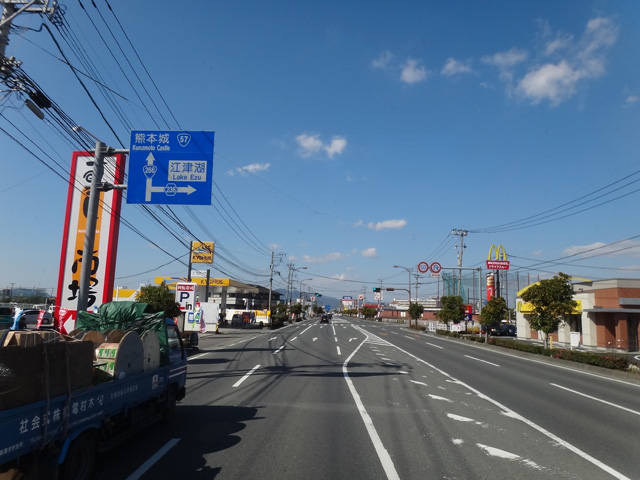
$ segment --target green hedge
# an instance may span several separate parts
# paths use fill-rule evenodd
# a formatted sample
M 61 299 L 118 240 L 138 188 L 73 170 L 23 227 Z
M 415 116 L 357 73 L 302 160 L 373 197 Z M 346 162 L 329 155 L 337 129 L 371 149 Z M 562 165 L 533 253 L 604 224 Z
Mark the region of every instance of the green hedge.
M 587 364 L 605 368 L 625 371 L 630 368 L 629 361 L 624 357 L 606 353 L 599 353 L 562 349 L 549 349 L 544 346 L 520 342 L 510 339 L 506 339 L 495 337 L 489 337 L 489 344 L 502 347 L 530 353 L 548 356 L 555 358 Z M 443 330 L 437 330 L 436 333 L 441 335 L 484 343 L 484 336 L 468 335 L 463 336 L 456 332 L 451 332 Z

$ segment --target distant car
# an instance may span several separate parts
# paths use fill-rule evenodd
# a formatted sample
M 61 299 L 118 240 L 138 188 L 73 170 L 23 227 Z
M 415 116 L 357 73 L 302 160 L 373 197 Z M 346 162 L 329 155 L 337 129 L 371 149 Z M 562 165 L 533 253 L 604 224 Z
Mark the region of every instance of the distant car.
M 509 336 L 516 337 L 517 335 L 517 328 L 515 325 L 511 324 L 502 324 L 498 329 L 498 335 L 501 336 Z
M 23 317 L 27 325 L 36 325 L 41 311 L 36 309 L 24 309 L 23 312 Z M 44 312 L 43 316 L 42 325 L 48 325 L 52 323 L 52 315 L 48 312 Z
M 234 327 L 242 327 L 243 325 L 243 316 L 240 314 L 234 314 L 232 317 L 231 322 L 231 326 Z
M 14 320 L 13 315 L 14 317 L 14 312 L 12 307 L 0 307 L 0 329 L 7 329 L 12 327 Z
M 511 336 L 513 337 L 517 336 L 517 329 L 516 325 L 510 324 L 502 324 L 494 328 L 491 328 L 490 335 L 495 336 Z
M 325 314 L 321 316 L 320 323 L 329 323 L 329 316 Z

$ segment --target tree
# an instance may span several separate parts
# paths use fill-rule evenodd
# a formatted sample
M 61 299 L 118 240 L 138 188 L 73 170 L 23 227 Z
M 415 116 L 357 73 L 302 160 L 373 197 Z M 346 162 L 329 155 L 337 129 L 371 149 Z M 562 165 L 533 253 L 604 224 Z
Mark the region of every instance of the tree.
M 303 309 L 302 310 L 302 305 L 298 303 L 297 303 L 291 306 L 291 313 L 295 315 L 297 319 L 299 319 Z
M 571 314 L 577 303 L 573 298 L 573 290 L 572 286 L 569 282 L 569 276 L 561 272 L 551 279 L 541 280 L 539 283 L 532 285 L 522 293 L 522 299 L 531 304 L 532 312 L 526 316 L 532 329 L 543 332 L 545 348 L 548 348 L 548 343 L 549 335 L 558 331 L 560 324 L 564 321 L 564 317 Z
M 409 306 L 408 312 L 415 325 L 417 326 L 417 321 L 420 317 L 424 311 L 424 307 L 421 304 L 417 303 L 411 303 Z
M 495 324 L 500 323 L 503 318 L 504 320 L 507 308 L 504 298 L 500 297 L 492 297 L 482 309 L 482 312 L 478 321 L 485 327 L 485 341 L 487 341 L 490 327 Z
M 459 296 L 442 296 L 440 300 L 441 307 L 440 311 L 436 313 L 436 317 L 444 323 L 452 322 L 457 324 L 465 319 L 466 311 L 463 299 Z
M 364 307 L 361 312 L 364 318 L 374 318 L 377 313 L 377 312 L 376 308 L 372 307 Z
M 147 303 L 153 312 L 153 313 L 164 312 L 167 317 L 177 317 L 181 312 L 179 305 L 175 300 L 175 295 L 167 286 L 164 281 L 159 285 L 149 285 L 141 287 L 140 291 L 136 297 L 136 302 Z

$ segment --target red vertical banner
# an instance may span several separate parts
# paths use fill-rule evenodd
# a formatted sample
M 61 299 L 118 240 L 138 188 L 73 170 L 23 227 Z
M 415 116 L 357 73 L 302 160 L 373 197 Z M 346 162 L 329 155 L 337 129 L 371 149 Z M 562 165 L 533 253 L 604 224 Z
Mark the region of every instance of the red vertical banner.
M 495 277 L 493 273 L 489 273 L 486 277 L 487 300 L 491 300 L 495 295 Z

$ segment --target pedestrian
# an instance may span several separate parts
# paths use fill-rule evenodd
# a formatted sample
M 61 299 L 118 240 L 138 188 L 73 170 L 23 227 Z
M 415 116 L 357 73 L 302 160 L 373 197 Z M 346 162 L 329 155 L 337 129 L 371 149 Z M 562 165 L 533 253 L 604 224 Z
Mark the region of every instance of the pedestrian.
M 14 322 L 10 330 L 22 330 L 27 328 L 26 319 L 24 315 L 24 310 L 19 307 L 16 307 L 14 313 Z

